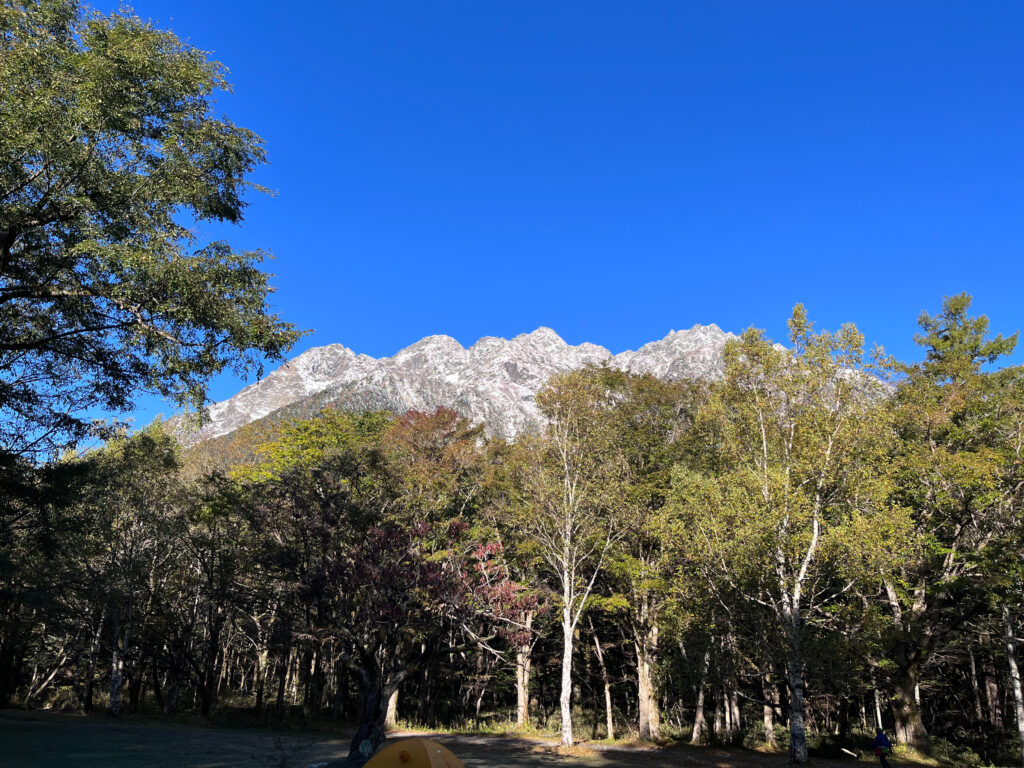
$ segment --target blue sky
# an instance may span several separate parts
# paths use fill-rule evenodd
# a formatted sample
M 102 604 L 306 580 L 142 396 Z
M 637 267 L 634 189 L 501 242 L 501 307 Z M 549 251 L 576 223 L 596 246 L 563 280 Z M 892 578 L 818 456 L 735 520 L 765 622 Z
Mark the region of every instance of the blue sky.
M 736 331 L 755 324 L 781 339 L 792 304 L 802 301 L 822 328 L 854 320 L 872 341 L 910 358 L 917 313 L 938 308 L 943 295 L 968 290 L 999 332 L 1024 327 L 1021 297 L 1024 215 L 1024 4 L 1009 0 L 970 2 L 590 0 L 350 0 L 314 3 L 138 0 L 134 8 L 227 64 L 236 90 L 220 102 L 225 114 L 266 138 L 271 163 L 254 177 L 277 195 L 255 198 L 241 227 L 207 227 L 203 234 L 275 253 L 276 305 L 288 320 L 315 331 L 295 349 L 337 342 L 373 356 L 388 355 L 428 334 L 446 333 L 467 345 L 484 335 L 511 336 L 546 324 L 572 343 L 592 341 L 618 352 L 701 322 Z M 210 389 L 215 400 L 232 395 L 243 383 L 223 376 Z M 141 421 L 168 407 L 145 399 L 137 415 Z

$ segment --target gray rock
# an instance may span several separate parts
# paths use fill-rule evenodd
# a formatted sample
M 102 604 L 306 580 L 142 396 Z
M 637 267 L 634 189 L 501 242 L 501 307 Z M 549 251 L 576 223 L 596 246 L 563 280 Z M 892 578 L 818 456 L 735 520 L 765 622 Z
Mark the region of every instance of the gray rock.
M 605 348 L 592 344 L 569 345 L 552 330 L 544 327 L 511 339 L 484 337 L 467 349 L 449 336 L 429 336 L 390 357 L 377 359 L 356 353 L 339 344 L 310 349 L 227 400 L 209 406 L 207 424 L 184 437 L 186 443 L 195 443 L 229 433 L 244 425 L 283 409 L 298 415 L 309 415 L 331 404 L 348 409 L 433 410 L 441 406 L 454 408 L 475 422 L 483 422 L 491 434 L 511 439 L 542 421 L 533 398 L 553 375 L 597 363 L 639 373 L 648 373 L 667 380 L 720 377 L 723 365 L 722 350 L 726 341 L 735 337 L 714 325 L 696 326 L 686 331 L 674 331 L 662 339 L 614 356 Z

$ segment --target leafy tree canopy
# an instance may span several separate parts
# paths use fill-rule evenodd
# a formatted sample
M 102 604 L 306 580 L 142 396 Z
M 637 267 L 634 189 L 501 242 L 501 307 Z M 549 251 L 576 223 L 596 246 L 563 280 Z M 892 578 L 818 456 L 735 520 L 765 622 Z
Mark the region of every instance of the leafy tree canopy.
M 126 410 L 138 391 L 155 392 L 183 405 L 202 406 L 208 379 L 229 366 L 237 372 L 261 371 L 263 357 L 279 358 L 301 334 L 270 311 L 268 275 L 258 269 L 265 253 L 235 251 L 225 242 L 200 243 L 194 224 L 201 221 L 241 221 L 248 174 L 266 158 L 261 138 L 215 113 L 215 93 L 229 89 L 222 66 L 171 34 L 128 14 L 89 14 L 73 0 L 3 0 L 0 7 L 0 405 L 0 450 L 28 456 L 52 450 L 89 432 L 88 409 Z

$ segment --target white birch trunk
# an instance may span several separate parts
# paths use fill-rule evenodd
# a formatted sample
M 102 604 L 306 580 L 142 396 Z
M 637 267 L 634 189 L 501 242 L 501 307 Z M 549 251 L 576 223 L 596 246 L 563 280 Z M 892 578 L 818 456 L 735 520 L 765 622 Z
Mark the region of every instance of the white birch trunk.
M 1018 734 L 1021 748 L 1022 764 L 1024 766 L 1024 696 L 1022 690 L 1021 678 L 1017 661 L 1015 629 L 1009 607 L 1003 606 L 1005 637 L 1011 684 L 1013 690 Z
M 573 731 L 571 705 L 572 681 L 573 627 L 571 619 L 571 612 L 568 600 L 568 595 L 566 595 L 566 604 L 563 610 L 563 619 L 562 623 L 563 635 L 563 652 L 561 674 L 560 708 L 561 716 L 561 745 L 570 748 L 573 744 Z

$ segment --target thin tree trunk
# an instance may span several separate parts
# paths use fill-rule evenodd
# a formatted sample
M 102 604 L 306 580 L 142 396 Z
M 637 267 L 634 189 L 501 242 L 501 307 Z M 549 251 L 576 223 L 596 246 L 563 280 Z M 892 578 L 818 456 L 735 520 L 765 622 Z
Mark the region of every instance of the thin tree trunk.
M 38 687 L 31 687 L 25 699 L 26 707 L 36 697 L 40 695 L 50 684 L 64 665 L 68 657 L 64 647 L 62 646 L 57 663 L 49 675 L 39 683 Z M 35 681 L 33 681 L 33 686 L 35 685 Z
M 733 713 L 730 702 L 728 687 L 724 683 L 721 692 L 721 699 L 722 709 L 724 713 L 724 724 L 725 740 L 731 743 L 734 731 L 733 720 Z
M 288 685 L 289 703 L 294 706 L 297 702 L 298 698 L 298 683 L 300 658 L 299 649 L 292 648 L 289 655 L 288 664 Z
M 1022 691 L 1021 678 L 1017 661 L 1017 644 L 1014 625 L 1009 607 L 1004 605 L 1003 612 L 1005 638 L 1011 685 L 1013 689 L 1018 735 L 1021 748 L 1022 764 L 1024 766 L 1024 695 Z
M 775 709 L 778 705 L 778 693 L 772 681 L 771 674 L 766 672 L 762 677 L 763 715 L 763 722 L 765 733 L 765 743 L 770 746 L 776 746 L 776 740 L 774 730 L 774 713 Z
M 284 709 L 284 702 L 287 685 L 289 667 L 288 662 L 290 656 L 290 652 L 282 652 L 278 659 L 277 665 L 278 673 L 278 685 L 276 701 L 276 709 L 278 716 L 282 716 Z
M 704 709 L 706 680 L 710 662 L 710 645 L 704 655 L 701 671 L 701 675 L 697 688 L 697 697 L 695 711 L 695 716 L 691 738 L 691 744 L 702 744 L 702 736 L 706 729 L 706 725 Z
M 110 695 L 108 708 L 108 712 L 112 715 L 117 716 L 120 712 L 124 667 L 124 659 L 120 643 L 116 637 L 112 651 L 112 661 L 110 683 Z
M 533 643 L 532 638 L 532 624 L 534 616 L 534 611 L 527 611 L 525 617 L 525 630 L 529 634 L 525 643 L 517 647 L 516 666 L 516 685 L 517 697 L 516 720 L 516 730 L 522 730 L 528 726 L 530 720 L 529 705 L 529 693 Z
M 991 648 L 991 639 L 988 633 L 983 633 L 982 638 L 983 644 L 988 652 L 985 657 L 984 670 L 984 684 L 990 724 L 999 730 L 1003 725 L 1002 709 L 998 678 Z
M 263 716 L 265 690 L 267 667 L 269 660 L 269 650 L 264 646 L 259 648 L 255 656 L 254 689 L 255 687 L 255 708 L 257 716 L 257 720 L 261 720 Z
M 639 738 L 646 740 L 658 739 L 660 735 L 660 719 L 658 710 L 657 695 L 652 674 L 652 668 L 657 650 L 658 626 L 641 627 L 635 642 L 637 662 L 638 702 L 638 722 Z
M 89 713 L 93 707 L 93 701 L 95 678 L 95 669 L 96 657 L 100 647 L 103 627 L 106 617 L 107 607 L 105 603 L 101 610 L 100 617 L 92 636 L 90 643 L 88 656 L 83 699 L 83 710 Z
M 984 718 L 982 706 L 979 683 L 978 679 L 976 660 L 972 649 L 969 649 L 970 672 L 972 691 L 976 718 L 979 723 Z
M 572 681 L 573 628 L 571 618 L 571 606 L 568 593 L 568 586 L 566 586 L 565 604 L 563 608 L 562 628 L 563 632 L 563 651 L 561 669 L 560 711 L 561 717 L 561 745 L 570 748 L 573 744 L 573 731 L 571 705 Z
M 419 702 L 417 710 L 417 717 L 420 724 L 422 725 L 433 724 L 434 716 L 432 705 L 433 678 L 431 674 L 431 664 L 424 664 L 422 670 L 422 675 L 419 688 Z M 421 654 L 425 654 L 426 650 L 421 644 Z
M 122 690 L 124 675 L 125 655 L 127 651 L 131 617 L 130 608 L 122 625 L 116 613 L 112 629 L 112 657 L 110 683 L 110 694 L 108 706 L 108 713 L 115 716 L 120 714 Z
M 735 687 L 729 693 L 727 704 L 730 711 L 730 742 L 737 743 L 742 740 L 741 733 L 742 724 L 741 726 L 739 699 L 739 694 Z
M 591 621 L 590 624 L 590 629 L 594 640 L 596 655 L 603 682 L 604 696 L 606 719 L 606 735 L 609 740 L 615 740 L 614 729 L 612 703 L 610 689 L 610 682 L 603 656 L 602 648 Z
M 723 696 L 724 688 L 720 686 L 715 686 L 714 697 L 715 705 L 713 719 L 713 730 L 715 737 L 716 743 L 721 740 L 725 725 L 724 722 Z

